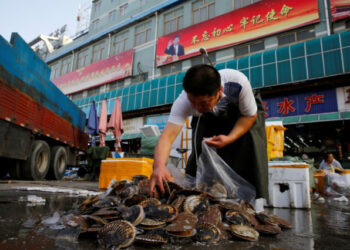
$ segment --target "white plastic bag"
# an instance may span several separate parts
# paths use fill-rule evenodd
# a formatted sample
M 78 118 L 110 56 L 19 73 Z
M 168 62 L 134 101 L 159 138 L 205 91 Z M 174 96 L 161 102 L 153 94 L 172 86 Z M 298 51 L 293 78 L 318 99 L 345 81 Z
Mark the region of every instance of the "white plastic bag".
M 256 195 L 255 187 L 240 176 L 233 170 L 225 162 L 217 153 L 215 149 L 207 145 L 203 139 L 202 146 L 202 152 L 198 160 L 196 176 L 196 187 L 201 190 L 212 194 L 218 198 L 228 199 L 243 200 L 252 203 L 252 205 Z M 226 194 L 224 193 L 226 188 Z M 223 185 L 225 189 L 222 188 Z

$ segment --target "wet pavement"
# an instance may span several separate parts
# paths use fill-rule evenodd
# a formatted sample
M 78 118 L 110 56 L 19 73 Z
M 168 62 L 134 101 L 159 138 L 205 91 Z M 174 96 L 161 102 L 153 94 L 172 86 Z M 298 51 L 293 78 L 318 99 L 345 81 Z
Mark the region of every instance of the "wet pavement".
M 67 237 L 61 234 L 63 227 L 61 223 L 62 216 L 78 206 L 86 197 L 54 192 L 27 191 L 21 190 L 25 186 L 35 186 L 34 183 L 24 182 L 10 184 L 0 183 L 0 249 L 74 249 L 94 249 L 98 248 L 96 240 L 82 239 L 74 242 L 73 237 Z M 211 249 L 215 246 L 215 250 L 226 249 L 350 249 L 350 202 L 336 202 L 329 198 L 323 203 L 313 202 L 311 210 L 295 209 L 268 209 L 270 213 L 274 213 L 291 222 L 293 227 L 274 237 L 268 237 L 260 236 L 258 242 L 229 241 L 215 245 L 206 246 L 199 244 L 168 244 L 161 248 L 166 249 Z M 50 181 L 36 185 L 41 187 L 56 186 L 75 188 L 82 188 L 97 191 L 97 183 L 90 183 L 58 182 L 54 184 Z M 151 249 L 136 245 L 128 249 Z

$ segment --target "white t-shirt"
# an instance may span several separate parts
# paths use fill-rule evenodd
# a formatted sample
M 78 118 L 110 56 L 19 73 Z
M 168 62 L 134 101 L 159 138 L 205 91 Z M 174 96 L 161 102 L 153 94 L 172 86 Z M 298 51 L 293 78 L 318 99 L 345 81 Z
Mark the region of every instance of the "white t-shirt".
M 246 116 L 251 116 L 255 115 L 257 111 L 257 107 L 250 83 L 246 76 L 242 73 L 236 70 L 230 69 L 224 69 L 219 71 L 221 78 L 221 83 L 224 88 L 223 95 L 231 99 L 236 99 L 241 115 Z M 179 97 L 175 101 L 172 106 L 168 122 L 180 125 L 184 124 L 188 116 L 199 116 L 200 114 L 190 102 L 185 91 L 182 91 Z

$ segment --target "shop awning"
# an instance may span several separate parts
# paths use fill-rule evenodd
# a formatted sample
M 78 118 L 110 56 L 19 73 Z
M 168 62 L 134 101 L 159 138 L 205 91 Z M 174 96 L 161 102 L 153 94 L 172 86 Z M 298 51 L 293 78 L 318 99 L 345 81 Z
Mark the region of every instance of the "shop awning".
M 345 120 L 350 119 L 350 112 L 334 112 L 330 113 L 325 113 L 309 115 L 292 116 L 288 117 L 284 117 L 272 118 L 266 120 L 268 121 L 282 121 L 284 125 L 293 124 L 303 123 L 320 122 L 330 121 Z
M 124 133 L 123 135 L 122 133 L 121 140 L 133 139 L 138 138 L 142 138 L 145 136 L 141 133 Z

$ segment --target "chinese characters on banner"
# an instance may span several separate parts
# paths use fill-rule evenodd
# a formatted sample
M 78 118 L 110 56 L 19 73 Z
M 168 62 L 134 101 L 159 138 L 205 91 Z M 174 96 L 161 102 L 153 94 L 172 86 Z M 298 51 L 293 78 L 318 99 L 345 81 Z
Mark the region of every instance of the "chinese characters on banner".
M 132 75 L 133 55 L 133 49 L 132 49 L 114 56 L 97 62 L 82 68 L 75 71 L 61 76 L 52 80 L 52 81 L 64 94 L 68 94 L 72 93 L 103 84 L 108 82 L 113 81 L 124 78 L 128 76 Z
M 300 94 L 278 97 L 272 98 L 268 98 L 263 100 L 263 104 L 265 109 L 265 118 L 291 116 L 323 113 L 338 112 L 337 97 L 335 89 L 330 90 L 326 90 L 309 92 Z
M 159 38 L 157 42 L 157 67 L 178 60 L 194 56 L 199 54 L 199 49 L 203 47 L 210 51 L 215 50 L 276 33 L 319 21 L 318 0 L 286 0 L 282 1 L 278 0 L 261 0 L 261 1 L 245 7 L 214 18 Z
M 331 9 L 332 17 L 333 21 L 335 21 L 343 19 L 350 17 L 350 1 L 348 0 L 330 0 Z

